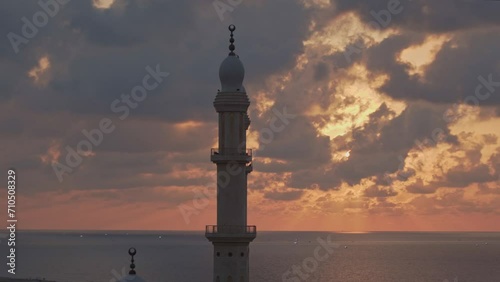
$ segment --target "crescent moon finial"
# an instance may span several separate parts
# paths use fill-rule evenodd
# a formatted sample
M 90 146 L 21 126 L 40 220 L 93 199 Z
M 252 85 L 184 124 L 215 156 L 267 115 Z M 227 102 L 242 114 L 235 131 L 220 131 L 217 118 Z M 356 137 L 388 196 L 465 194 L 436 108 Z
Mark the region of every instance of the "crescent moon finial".
M 134 254 L 135 256 L 137 252 L 135 248 L 131 247 L 128 251 L 128 252 L 131 257 L 131 261 L 129 274 L 131 275 L 135 275 L 136 274 L 134 260 Z

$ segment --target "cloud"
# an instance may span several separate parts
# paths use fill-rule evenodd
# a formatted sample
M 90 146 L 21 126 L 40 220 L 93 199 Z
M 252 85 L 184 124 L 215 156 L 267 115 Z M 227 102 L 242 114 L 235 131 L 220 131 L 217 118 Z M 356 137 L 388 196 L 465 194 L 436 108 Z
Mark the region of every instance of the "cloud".
M 105 136 L 102 144 L 94 148 L 95 156 L 88 157 L 64 186 L 68 189 L 111 189 L 119 186 L 130 187 L 195 183 L 199 185 L 208 179 L 200 174 L 198 180 L 159 175 L 145 180 L 143 173 L 168 174 L 173 169 L 167 160 L 178 163 L 177 170 L 191 169 L 183 166 L 189 163 L 197 168 L 214 169 L 204 161 L 215 141 L 217 115 L 212 105 L 218 86 L 218 66 L 227 53 L 229 36 L 226 23 L 221 23 L 211 4 L 207 2 L 191 3 L 122 1 L 105 10 L 95 9 L 90 1 L 69 2 L 28 44 L 22 46 L 21 55 L 17 56 L 10 50 L 11 46 L 2 45 L 0 52 L 4 76 L 0 85 L 2 98 L 9 103 L 1 105 L 0 131 L 4 137 L 2 144 L 12 149 L 17 140 L 29 138 L 31 143 L 17 142 L 16 149 L 2 158 L 2 163 L 25 169 L 30 182 L 41 191 L 54 189 L 62 186 L 50 178 L 55 177 L 49 162 L 42 162 L 40 158 L 47 155 L 50 148 L 58 155 L 53 159 L 62 162 L 66 156 L 65 146 L 75 147 L 83 138 L 82 129 L 91 130 L 98 127 L 100 118 L 111 118 L 117 128 L 113 133 Z M 307 31 L 308 13 L 301 4 L 284 1 L 278 3 L 262 3 L 263 7 L 245 3 L 238 8 L 246 13 L 238 17 L 236 39 L 237 52 L 245 63 L 249 74 L 247 84 L 260 75 L 257 80 L 290 66 L 303 48 L 302 41 Z M 172 74 L 136 108 L 132 110 L 129 118 L 120 122 L 110 108 L 111 103 L 140 83 L 148 65 L 154 68 L 158 63 L 161 70 Z M 22 27 L 21 17 L 31 15 L 40 7 L 35 3 L 11 3 L 9 15 L 2 17 L 1 31 L 17 31 Z M 41 57 L 50 59 L 50 68 L 46 70 L 47 84 L 40 87 L 28 75 L 29 70 L 37 66 Z M 273 20 L 276 12 L 281 13 L 284 6 L 287 10 L 278 24 Z M 276 33 L 286 37 L 288 41 L 276 41 Z M 258 16 L 261 20 L 257 26 L 253 18 Z M 265 65 L 254 63 L 266 61 Z M 269 32 L 260 32 L 265 27 Z
M 350 156 L 348 160 L 339 164 L 335 171 L 336 177 L 342 177 L 348 184 L 355 184 L 359 183 L 361 179 L 373 176 L 382 176 L 387 173 L 394 173 L 403 168 L 401 162 L 401 158 L 406 158 L 406 156 L 411 149 L 420 143 L 425 143 L 432 147 L 440 142 L 457 143 L 456 137 L 450 133 L 447 124 L 442 118 L 442 111 L 438 108 L 427 105 L 417 104 L 410 104 L 400 115 L 387 122 L 378 118 L 379 115 L 385 116 L 389 114 L 387 107 L 383 105 L 373 114 L 366 126 L 354 129 L 352 133 L 352 141 L 347 143 L 345 146 L 351 149 Z
M 462 166 L 458 166 L 451 169 L 447 171 L 446 178 L 446 185 L 449 185 L 451 187 L 466 187 L 473 183 L 483 183 L 493 181 L 499 178 L 490 172 L 490 168 L 485 164 L 481 164 L 471 168 L 466 168 Z
M 269 142 L 263 142 L 262 147 L 258 152 L 258 156 L 271 158 L 275 160 L 285 160 L 290 165 L 284 165 L 290 169 L 298 169 L 306 167 L 310 167 L 312 163 L 319 165 L 329 162 L 330 141 L 328 136 L 318 136 L 317 131 L 308 119 L 299 116 L 295 118 L 284 128 L 282 132 L 278 132 L 274 134 L 274 138 Z M 269 138 L 266 134 L 260 139 L 265 141 Z M 264 163 L 263 167 L 264 172 L 267 166 Z
M 416 182 L 409 185 L 405 187 L 407 192 L 415 194 L 434 194 L 439 187 L 434 183 L 424 184 L 423 180 L 419 178 Z
M 294 201 L 299 199 L 303 196 L 304 192 L 305 191 L 288 191 L 282 192 L 276 191 L 263 193 L 265 198 L 277 201 Z
M 364 190 L 363 195 L 366 197 L 392 197 L 397 195 L 398 193 L 392 189 L 390 188 L 382 188 L 374 185 L 369 187 Z
M 498 25 L 500 21 L 495 15 L 497 4 L 493 1 L 475 1 L 453 0 L 431 1 L 433 0 L 422 0 L 409 2 L 405 1 L 367 0 L 350 1 L 348 0 L 334 0 L 335 6 L 339 14 L 349 12 L 353 12 L 359 15 L 364 22 L 368 23 L 375 20 L 373 14 L 388 9 L 388 4 L 391 2 L 399 3 L 402 8 L 401 12 L 391 16 L 390 24 L 386 28 L 392 28 L 397 27 L 406 30 L 430 33 L 440 33 Z

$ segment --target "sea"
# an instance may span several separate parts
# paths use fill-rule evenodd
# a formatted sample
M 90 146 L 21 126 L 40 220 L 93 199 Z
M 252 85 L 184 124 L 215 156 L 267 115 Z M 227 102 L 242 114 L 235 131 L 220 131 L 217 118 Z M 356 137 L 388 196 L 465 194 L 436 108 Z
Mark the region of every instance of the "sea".
M 401 282 L 408 281 L 443 282 L 500 282 L 500 232 L 370 232 L 360 233 L 338 232 L 269 232 L 261 231 L 250 245 L 250 282 L 297 282 L 301 281 L 350 282 Z M 16 239 L 16 256 L 15 275 L 8 273 L 7 258 L 10 251 L 4 234 L 0 244 L 0 254 L 4 261 L 0 277 L 23 278 L 40 278 L 60 282 L 116 282 L 128 273 L 130 263 L 129 248 L 134 247 L 137 251 L 135 261 L 137 275 L 150 282 L 212 282 L 213 248 L 202 232 L 160 231 L 18 231 Z

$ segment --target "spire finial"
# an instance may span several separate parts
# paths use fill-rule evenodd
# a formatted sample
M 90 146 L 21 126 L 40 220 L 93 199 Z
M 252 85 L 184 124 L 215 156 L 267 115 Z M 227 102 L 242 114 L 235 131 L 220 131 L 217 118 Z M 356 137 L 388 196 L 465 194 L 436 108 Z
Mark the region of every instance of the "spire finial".
M 132 247 L 133 248 L 130 248 L 128 252 L 131 257 L 131 261 L 130 268 L 131 268 L 129 272 L 130 275 L 135 275 L 136 273 L 134 269 L 135 269 L 134 258 L 135 253 L 136 255 L 136 249 Z
M 236 28 L 235 25 L 231 24 L 228 28 L 231 33 L 230 34 L 230 40 L 229 40 L 231 44 L 230 44 L 229 48 L 230 52 L 229 54 L 230 56 L 234 56 L 235 54 L 234 52 L 235 48 L 234 44 L 233 44 L 235 40 L 234 40 L 233 36 L 233 32 L 234 32 Z

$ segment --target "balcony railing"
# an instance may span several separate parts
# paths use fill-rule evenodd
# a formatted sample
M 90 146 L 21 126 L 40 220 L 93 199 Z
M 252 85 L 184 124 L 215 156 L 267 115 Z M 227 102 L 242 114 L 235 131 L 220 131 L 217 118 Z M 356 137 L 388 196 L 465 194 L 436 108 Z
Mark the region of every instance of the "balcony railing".
M 256 234 L 256 225 L 246 226 L 224 225 L 207 225 L 206 228 L 206 234 L 247 234 L 251 235 Z
M 252 149 L 245 149 L 245 150 L 238 148 L 225 148 L 221 149 L 217 148 L 212 148 L 211 151 L 211 156 L 218 155 L 237 156 L 245 156 L 252 157 Z

